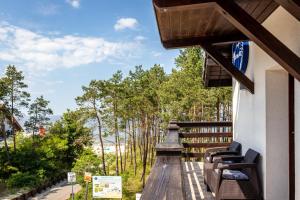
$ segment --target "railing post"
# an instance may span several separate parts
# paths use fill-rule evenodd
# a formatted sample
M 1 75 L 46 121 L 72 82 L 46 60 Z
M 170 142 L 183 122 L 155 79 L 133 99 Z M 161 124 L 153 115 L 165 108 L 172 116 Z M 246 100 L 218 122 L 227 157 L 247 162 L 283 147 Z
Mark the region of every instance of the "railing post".
M 183 146 L 181 145 L 179 140 L 179 136 L 178 132 L 180 127 L 176 124 L 172 123 L 170 123 L 168 127 L 168 133 L 166 137 L 164 142 L 156 145 L 156 150 L 157 156 L 181 156 L 182 150 L 183 150 Z
M 170 200 L 180 200 L 185 199 L 184 195 L 182 178 L 181 157 L 183 147 L 180 142 L 178 132 L 180 127 L 172 120 L 169 124 L 168 129 L 168 133 L 164 141 L 156 146 L 156 150 L 157 156 L 155 164 L 152 169 L 144 189 L 142 195 L 141 199 L 146 200 L 159 200 L 163 199 Z

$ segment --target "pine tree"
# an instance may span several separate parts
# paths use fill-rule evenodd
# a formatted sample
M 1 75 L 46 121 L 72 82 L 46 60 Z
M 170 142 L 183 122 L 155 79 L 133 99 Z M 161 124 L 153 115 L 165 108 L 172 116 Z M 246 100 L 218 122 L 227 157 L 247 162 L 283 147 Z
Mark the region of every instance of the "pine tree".
M 26 123 L 24 124 L 28 132 L 32 131 L 32 137 L 34 141 L 35 132 L 36 133 L 39 129 L 40 126 L 44 127 L 49 121 L 50 120 L 49 115 L 52 115 L 53 113 L 52 109 L 48 107 L 48 106 L 50 102 L 43 98 L 45 97 L 41 96 L 39 97 L 37 97 L 34 101 L 29 107 L 28 113 L 29 117 L 28 121 L 24 122 Z
M 22 71 L 18 71 L 16 67 L 12 65 L 10 65 L 6 68 L 5 75 L 3 78 L 5 84 L 7 88 L 7 92 L 3 97 L 2 99 L 4 103 L 4 106 L 10 110 L 11 118 L 11 129 L 13 137 L 14 151 L 16 151 L 16 136 L 15 132 L 14 123 L 15 117 L 22 117 L 21 109 L 24 108 L 28 107 L 28 103 L 30 99 L 30 94 L 24 90 L 28 87 L 24 82 L 24 78 L 23 73 Z
M 100 142 L 102 160 L 103 172 L 105 176 L 107 173 L 105 159 L 104 146 L 102 132 L 102 120 L 103 106 L 105 94 L 105 82 L 100 80 L 98 81 L 92 80 L 89 85 L 88 87 L 83 86 L 82 89 L 84 93 L 83 95 L 76 98 L 76 101 L 78 105 L 82 108 L 90 119 L 96 119 L 96 121 L 98 129 L 98 134 Z

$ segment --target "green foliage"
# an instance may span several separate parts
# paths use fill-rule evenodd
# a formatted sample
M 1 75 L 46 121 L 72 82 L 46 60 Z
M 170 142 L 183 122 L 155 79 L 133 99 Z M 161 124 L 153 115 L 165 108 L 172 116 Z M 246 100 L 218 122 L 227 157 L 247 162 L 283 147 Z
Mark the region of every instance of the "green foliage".
M 227 106 L 231 107 L 231 88 L 208 89 L 204 87 L 202 78 L 203 74 L 203 53 L 201 49 L 197 48 L 189 48 L 180 51 L 180 55 L 174 60 L 178 69 L 173 69 L 172 73 L 168 76 L 168 80 L 162 84 L 159 92 L 163 111 L 161 114 L 164 122 L 167 123 L 172 119 L 191 121 L 208 121 L 217 120 L 217 110 L 222 106 L 218 104 L 224 103 L 223 107 Z M 231 115 L 230 108 L 226 114 Z
M 137 174 L 135 176 L 132 164 L 128 166 L 127 170 L 120 174 L 122 178 L 122 192 L 123 196 L 122 199 L 127 200 L 135 200 L 135 194 L 137 193 L 141 193 L 142 191 L 142 183 L 140 177 L 142 173 L 143 169 L 142 162 L 138 162 L 137 170 Z M 77 174 L 77 178 L 78 182 L 82 185 L 82 190 L 75 194 L 75 200 L 80 200 L 84 199 L 85 195 L 85 183 L 80 180 L 83 180 L 83 176 L 82 172 Z M 113 154 L 107 154 L 106 156 L 106 160 L 111 160 L 107 163 L 113 163 L 115 162 L 115 158 Z M 93 184 L 89 183 L 88 192 L 88 199 L 92 199 L 92 185 Z M 115 175 L 114 169 L 116 165 L 108 165 L 109 171 L 111 172 L 110 175 Z M 146 174 L 147 176 L 150 172 L 150 167 L 148 162 L 148 166 Z M 94 175 L 101 175 L 96 172 L 95 172 L 91 174 Z M 139 156 L 141 154 L 138 154 L 138 160 L 141 160 Z M 75 167 L 71 170 L 75 172 Z M 86 155 L 82 154 L 83 157 L 86 157 Z M 88 161 L 84 162 L 88 165 Z M 80 168 L 84 170 L 84 167 Z
M 67 148 L 65 152 L 65 157 L 62 159 L 69 165 L 67 166 L 71 167 L 74 160 L 77 157 L 81 154 L 86 146 L 90 146 L 92 144 L 92 140 L 91 129 L 86 127 L 87 120 L 80 110 L 72 111 L 68 110 L 67 112 L 63 114 L 62 118 L 53 124 L 50 128 L 50 134 L 57 136 L 59 141 L 59 139 L 66 141 L 67 145 Z
M 85 183 L 83 179 L 84 175 L 84 172 L 89 172 L 93 174 L 94 175 L 103 175 L 103 173 L 101 169 L 101 161 L 99 157 L 89 148 L 86 148 L 79 157 L 80 158 L 76 159 L 74 166 L 72 169 L 73 172 L 75 172 L 78 178 L 77 177 L 77 182 L 83 185 Z
M 42 138 L 37 138 L 39 142 L 34 142 L 29 138 L 22 137 L 19 133 L 17 140 L 17 150 L 11 153 L 11 158 L 9 161 L 6 156 L 3 148 L 0 149 L 0 179 L 7 180 L 7 185 L 10 189 L 15 188 L 13 189 L 24 187 L 30 188 L 57 176 L 62 173 L 65 173 L 71 169 L 74 160 L 83 152 L 85 148 L 91 144 L 90 130 L 84 126 L 84 122 L 79 119 L 79 112 L 72 112 L 70 111 L 64 115 L 63 118 L 54 125 L 46 136 Z M 87 157 L 85 161 L 92 160 L 92 157 Z M 94 157 L 93 157 L 95 162 L 100 162 Z
M 61 139 L 54 135 L 48 135 L 44 138 L 40 139 L 39 143 L 34 143 L 31 139 L 22 137 L 18 138 L 17 142 L 18 146 L 16 151 L 11 153 L 11 160 L 7 160 L 7 157 L 4 156 L 3 148 L 0 152 L 0 158 L 2 162 L 0 164 L 1 168 L 0 179 L 6 179 L 9 188 L 28 187 L 32 187 L 55 176 L 63 171 L 69 167 L 63 162 L 64 154 L 67 148 L 67 142 Z
M 23 73 L 22 71 L 18 71 L 16 67 L 10 65 L 6 67 L 5 76 L 2 78 L 3 82 L 1 82 L 1 88 L 6 88 L 5 92 L 2 95 L 2 99 L 1 99 L 6 107 L 10 109 L 12 114 L 15 116 L 21 117 L 22 115 L 20 108 L 29 106 L 28 105 L 28 101 L 29 101 L 30 94 L 25 91 L 25 90 L 28 86 L 24 83 L 24 78 Z
M 47 122 L 49 122 L 50 118 L 47 116 L 53 114 L 53 110 L 48 107 L 49 101 L 48 101 L 42 96 L 38 97 L 34 100 L 34 101 L 29 107 L 28 113 L 29 117 L 29 120 L 25 122 L 25 126 L 28 132 L 32 131 L 33 133 L 33 134 L 38 131 L 39 127 L 39 126 L 43 126 L 47 125 Z
M 39 177 L 33 174 L 28 173 L 30 172 L 21 173 L 23 172 L 18 172 L 11 175 L 7 182 L 7 186 L 10 188 L 17 188 L 26 187 L 31 188 L 38 185 L 40 182 L 40 181 Z
M 4 104 L 4 107 L 8 109 L 12 120 L 11 120 L 13 123 L 13 119 L 16 115 L 16 117 L 22 117 L 23 115 L 21 111 L 22 108 L 26 108 L 30 99 L 30 94 L 24 90 L 28 87 L 24 82 L 24 78 L 23 73 L 22 71 L 18 71 L 16 67 L 10 65 L 6 67 L 5 76 L 1 78 L 0 85 L 1 83 L 0 89 L 4 89 L 4 92 L 1 92 L 0 96 L 1 104 Z M 14 139 L 14 149 L 16 152 L 16 147 L 14 126 L 12 122 L 11 124 L 11 129 Z M 9 156 L 9 151 L 7 145 L 6 147 L 6 152 L 8 158 Z M 3 125 L 3 119 L 2 122 L 0 121 L 2 127 Z M 6 137 L 4 137 L 5 142 L 6 141 Z

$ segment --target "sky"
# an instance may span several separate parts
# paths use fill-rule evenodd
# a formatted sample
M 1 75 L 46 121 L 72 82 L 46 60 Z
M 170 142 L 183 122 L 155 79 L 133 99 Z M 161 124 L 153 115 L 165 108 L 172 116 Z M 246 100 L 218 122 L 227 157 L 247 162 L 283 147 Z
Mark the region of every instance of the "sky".
M 81 86 L 86 85 L 93 79 L 109 79 L 117 70 L 121 70 L 125 75 L 137 65 L 142 65 L 146 69 L 151 67 L 155 64 L 161 64 L 168 74 L 174 66 L 174 59 L 178 54 L 179 50 L 165 50 L 161 44 L 151 0 L 25 0 L 1 0 L 0 13 L 0 76 L 3 76 L 6 66 L 10 64 L 15 66 L 24 72 L 26 82 L 33 99 L 41 95 L 50 101 L 50 106 L 53 110 L 55 115 L 60 115 L 68 109 L 76 109 L 76 103 L 74 98 L 82 94 Z

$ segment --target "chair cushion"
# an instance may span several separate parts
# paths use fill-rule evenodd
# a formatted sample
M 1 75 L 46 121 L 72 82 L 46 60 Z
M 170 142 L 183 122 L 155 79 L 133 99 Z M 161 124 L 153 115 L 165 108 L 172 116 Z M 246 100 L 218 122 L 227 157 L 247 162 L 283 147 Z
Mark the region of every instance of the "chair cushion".
M 223 170 L 222 178 L 232 180 L 249 180 L 249 177 L 245 174 L 240 171 L 236 170 L 230 170 L 227 169 Z
M 222 163 L 227 164 L 231 164 L 235 162 L 231 160 L 226 160 L 228 161 L 222 161 Z
M 210 161 L 211 156 L 207 156 L 206 159 L 208 161 Z

